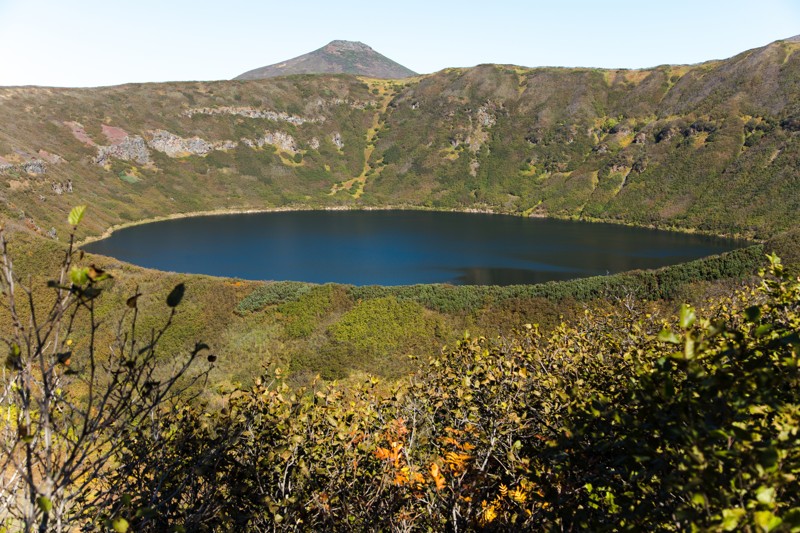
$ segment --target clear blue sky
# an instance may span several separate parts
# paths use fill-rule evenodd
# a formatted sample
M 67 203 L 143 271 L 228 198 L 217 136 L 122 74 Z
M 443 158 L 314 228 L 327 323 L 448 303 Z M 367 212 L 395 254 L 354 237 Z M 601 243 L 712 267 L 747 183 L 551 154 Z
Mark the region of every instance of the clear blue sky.
M 560 0 L 556 1 L 514 0 L 475 1 L 407 0 L 396 1 L 302 0 L 0 0 L 0 85 L 100 86 L 131 82 L 229 79 L 247 70 L 278 62 L 316 49 L 335 39 L 362 41 L 379 52 L 422 74 L 445 68 L 490 63 L 506 63 L 527 66 L 578 66 L 620 68 L 641 68 L 664 64 L 692 63 L 729 57 L 739 52 L 800 33 L 800 0 Z

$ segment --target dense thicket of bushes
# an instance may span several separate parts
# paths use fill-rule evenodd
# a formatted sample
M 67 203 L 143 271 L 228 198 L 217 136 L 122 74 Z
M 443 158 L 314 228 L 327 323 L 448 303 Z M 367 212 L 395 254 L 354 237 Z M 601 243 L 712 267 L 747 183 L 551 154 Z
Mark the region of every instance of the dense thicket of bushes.
M 563 282 L 551 282 L 534 285 L 495 286 L 477 285 L 458 286 L 435 284 L 427 284 L 404 286 L 353 286 L 348 288 L 348 294 L 354 300 L 365 300 L 392 296 L 400 300 L 414 301 L 429 309 L 445 313 L 460 313 L 474 311 L 490 302 L 495 303 L 514 298 L 545 298 L 553 300 L 571 299 L 585 301 L 596 298 L 620 298 L 630 295 L 647 300 L 670 299 L 676 296 L 681 288 L 690 283 L 731 278 L 741 278 L 755 273 L 763 261 L 764 245 L 756 245 L 726 253 L 649 271 L 635 271 L 605 276 L 598 276 Z M 270 305 L 297 300 L 314 285 L 292 282 L 272 282 L 259 287 L 239 303 L 238 309 L 243 312 L 256 311 Z
M 404 383 L 389 387 L 372 378 L 353 388 L 319 382 L 297 391 L 287 386 L 280 371 L 263 376 L 251 389 L 235 391 L 220 414 L 188 410 L 163 416 L 164 429 L 151 441 L 131 443 L 126 462 L 159 449 L 186 487 L 165 499 L 139 476 L 120 473 L 119 488 L 130 496 L 122 513 L 138 528 L 160 530 L 177 527 L 213 530 L 250 529 L 309 530 L 617 530 L 621 529 L 795 531 L 800 527 L 800 446 L 800 280 L 789 277 L 775 256 L 760 286 L 715 303 L 708 317 L 697 317 L 694 308 L 683 306 L 677 318 L 667 321 L 636 311 L 586 315 L 579 323 L 563 324 L 546 336 L 530 325 L 496 339 L 466 337 Z

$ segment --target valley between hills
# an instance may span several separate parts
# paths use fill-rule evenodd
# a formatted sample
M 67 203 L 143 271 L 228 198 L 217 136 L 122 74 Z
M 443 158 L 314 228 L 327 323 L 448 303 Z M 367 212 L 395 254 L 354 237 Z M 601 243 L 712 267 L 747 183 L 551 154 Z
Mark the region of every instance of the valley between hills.
M 754 246 L 672 267 L 538 285 L 360 287 L 281 280 L 260 282 L 153 271 L 107 257 L 78 254 L 70 291 L 90 314 L 52 342 L 69 344 L 68 371 L 84 376 L 95 347 L 119 347 L 118 322 L 128 328 L 135 309 L 137 332 L 151 332 L 139 356 L 152 357 L 148 391 L 162 383 L 186 353 L 210 352 L 181 376 L 196 379 L 180 391 L 191 401 L 154 422 L 160 430 L 126 433 L 125 459 L 137 457 L 139 471 L 107 472 L 95 501 L 73 516 L 83 523 L 132 524 L 143 530 L 225 530 L 255 528 L 298 530 L 560 530 L 637 528 L 791 531 L 800 529 L 798 367 L 800 228 L 800 42 L 789 38 L 724 60 L 632 70 L 484 65 L 390 79 L 349 74 L 304 74 L 228 81 L 133 84 L 102 88 L 0 87 L 0 211 L 14 272 L 35 289 L 18 313 L 0 313 L 1 331 L 14 333 L 7 368 L 19 368 L 20 318 L 49 305 L 52 291 L 70 288 L 54 279 L 69 241 L 86 242 L 124 225 L 197 214 L 276 210 L 395 208 L 470 211 L 617 223 L 751 239 Z M 321 51 L 346 54 L 348 69 L 365 49 L 336 40 Z M 2 426 L 15 446 L 32 442 L 19 423 Z M 148 489 L 166 467 L 176 475 L 159 494 Z M 74 379 L 76 397 L 91 398 L 89 383 Z M 117 368 L 111 355 L 96 351 L 106 368 Z M 169 439 L 148 440 L 169 428 Z

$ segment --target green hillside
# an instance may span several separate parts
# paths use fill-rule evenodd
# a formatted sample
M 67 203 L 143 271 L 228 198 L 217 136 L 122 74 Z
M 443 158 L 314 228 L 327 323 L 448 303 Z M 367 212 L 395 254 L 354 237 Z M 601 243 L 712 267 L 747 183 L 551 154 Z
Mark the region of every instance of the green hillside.
M 800 76 L 799 42 L 779 42 L 726 59 L 693 66 L 665 66 L 639 71 L 585 69 L 525 68 L 491 65 L 445 71 L 400 81 L 334 76 L 294 76 L 267 80 L 126 85 L 99 89 L 0 88 L 0 176 L 6 184 L 1 208 L 6 216 L 24 219 L 39 232 L 65 235 L 64 216 L 71 205 L 92 204 L 95 215 L 83 231 L 96 235 L 112 225 L 177 213 L 225 209 L 396 205 L 459 209 L 476 208 L 530 215 L 596 219 L 760 237 L 772 236 L 791 227 L 800 204 L 797 169 L 800 108 L 796 98 Z

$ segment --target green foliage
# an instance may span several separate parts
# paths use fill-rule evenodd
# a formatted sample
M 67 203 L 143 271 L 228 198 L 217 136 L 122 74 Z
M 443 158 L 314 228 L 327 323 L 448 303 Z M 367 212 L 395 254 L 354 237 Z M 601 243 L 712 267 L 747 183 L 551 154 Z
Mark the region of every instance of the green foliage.
M 399 147 L 395 144 L 393 144 L 383 152 L 382 161 L 384 165 L 394 164 L 400 161 L 402 153 Z
M 116 320 L 103 320 L 100 303 L 116 284 L 114 276 L 93 264 L 83 267 L 84 255 L 73 248 L 75 234 L 71 234 L 55 276 L 37 289 L 26 286 L 13 268 L 4 231 L 0 228 L 0 283 L 4 307 L 12 322 L 3 332 L 3 342 L 9 349 L 0 379 L 0 407 L 5 414 L 0 425 L 0 447 L 3 451 L 0 490 L 0 523 L 16 530 L 47 531 L 78 528 L 77 523 L 90 529 L 102 523 L 122 533 L 128 530 L 129 522 L 111 509 L 126 499 L 112 480 L 128 445 L 135 441 L 137 432 L 150 434 L 161 410 L 182 405 L 193 387 L 207 376 L 207 371 L 186 372 L 207 345 L 197 342 L 189 355 L 171 354 L 170 369 L 160 366 L 156 351 L 171 325 L 184 294 L 184 284 L 178 284 L 167 297 L 167 317 L 141 335 L 139 316 L 141 291 L 116 303 L 123 309 Z M 74 228 L 80 223 L 86 207 L 72 209 L 67 222 Z M 141 471 L 153 467 L 152 461 L 140 462 Z M 210 354 L 205 357 L 212 364 L 217 357 Z
M 755 247 L 657 271 L 579 280 L 574 284 L 504 287 L 353 287 L 275 283 L 246 286 L 228 280 L 223 298 L 218 287 L 192 280 L 182 292 L 169 277 L 122 300 L 132 313 L 151 300 L 163 308 L 167 297 L 167 325 L 177 313 L 191 325 L 181 335 L 197 335 L 202 315 L 218 311 L 200 304 L 195 293 L 214 295 L 228 312 L 239 305 L 243 314 L 230 326 L 231 334 L 244 323 L 269 325 L 270 334 L 241 341 L 246 354 L 228 354 L 239 365 L 253 353 L 274 370 L 285 347 L 307 354 L 306 367 L 329 379 L 349 378 L 346 386 L 306 379 L 302 387 L 291 388 L 284 373 L 276 369 L 221 398 L 203 394 L 211 402 L 164 408 L 126 429 L 125 439 L 115 440 L 96 491 L 109 497 L 80 510 L 73 519 L 137 531 L 204 530 L 585 530 L 794 529 L 800 515 L 797 438 L 800 431 L 800 284 L 773 255 L 759 287 L 707 302 L 703 309 L 682 305 L 668 321 L 635 298 L 640 294 L 661 298 L 678 293 L 698 280 L 748 274 L 764 248 Z M 452 319 L 483 321 L 481 312 L 513 304 L 509 320 L 518 320 L 547 302 L 590 300 L 599 295 L 626 305 L 588 305 L 581 315 L 544 330 L 530 324 L 494 339 L 467 335 L 437 354 Z M 89 307 L 102 300 L 90 290 L 107 274 L 93 264 L 74 268 L 75 294 Z M 163 369 L 155 365 L 155 353 L 178 350 L 176 339 L 160 333 L 147 345 L 150 391 Z M 407 373 L 412 362 L 420 369 L 410 377 L 388 383 L 355 374 L 353 370 L 396 377 Z M 22 445 L 37 443 L 31 424 L 9 434 Z M 7 365 L 19 369 L 23 344 L 11 344 Z M 139 330 L 151 331 L 163 318 L 139 316 Z M 101 286 L 106 291 L 125 279 L 116 273 Z M 60 366 L 70 359 L 66 351 L 52 354 Z M 436 354 L 423 362 L 405 354 Z M 434 307 L 456 310 L 445 319 Z M 128 371 L 122 357 L 116 374 Z M 549 314 L 565 309 L 554 304 Z
M 296 300 L 303 294 L 309 291 L 312 285 L 301 282 L 283 281 L 281 282 L 273 282 L 267 283 L 258 287 L 245 297 L 237 306 L 237 311 L 242 312 L 249 312 L 258 311 L 267 306 L 274 305 Z
M 68 217 L 68 221 L 71 226 L 78 226 L 82 219 L 84 215 L 86 210 L 86 205 L 78 206 L 73 208 L 70 212 Z
M 282 304 L 278 309 L 285 317 L 286 321 L 285 330 L 290 337 L 299 338 L 308 337 L 318 326 L 322 317 L 328 313 L 335 307 L 339 306 L 347 296 L 343 287 L 330 284 L 315 286 L 309 290 L 302 292 L 297 300 Z
M 208 490 L 199 496 L 213 503 L 213 516 L 203 515 L 204 501 L 192 501 L 187 507 L 211 529 L 418 530 L 795 530 L 800 524 L 799 448 L 800 420 L 800 281 L 790 277 L 774 255 L 758 290 L 749 289 L 713 305 L 708 316 L 684 304 L 675 320 L 665 321 L 639 311 L 589 312 L 578 323 L 562 324 L 546 336 L 531 324 L 496 340 L 467 336 L 438 356 L 404 385 L 386 389 L 374 378 L 347 387 L 313 382 L 308 388 L 289 389 L 280 370 L 260 378 L 251 389 L 237 391 L 217 419 L 212 446 L 219 447 L 213 467 L 189 473 L 188 483 Z M 184 411 L 176 428 L 193 427 L 206 415 Z M 366 307 L 353 309 L 346 323 L 368 322 Z M 399 314 L 402 301 L 390 304 Z
M 383 356 L 393 354 L 393 357 L 402 358 L 408 355 L 402 351 L 415 341 L 421 341 L 434 338 L 435 325 L 424 308 L 416 302 L 399 300 L 391 296 L 362 301 L 344 315 L 328 330 L 334 340 L 348 345 L 356 351 Z
M 693 310 L 684 306 L 676 331 L 658 336 L 669 344 L 648 346 L 645 358 L 637 357 L 635 351 L 625 349 L 613 381 L 594 381 L 573 406 L 570 423 L 548 455 L 565 460 L 554 468 L 560 484 L 580 488 L 565 503 L 572 509 L 582 509 L 569 518 L 571 527 L 597 527 L 620 528 L 628 524 L 659 529 L 672 522 L 671 528 L 683 530 L 693 525 L 705 528 L 770 530 L 781 524 L 782 516 L 794 517 L 799 503 L 797 478 L 792 474 L 800 464 L 796 438 L 800 429 L 798 356 L 800 316 L 800 284 L 785 277 L 782 266 L 773 257 L 770 272 L 759 293 L 742 295 L 749 300 L 761 301 L 757 312 L 741 314 L 722 304 L 714 319 L 693 320 Z

